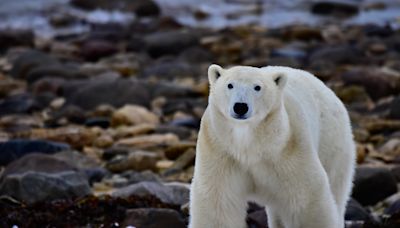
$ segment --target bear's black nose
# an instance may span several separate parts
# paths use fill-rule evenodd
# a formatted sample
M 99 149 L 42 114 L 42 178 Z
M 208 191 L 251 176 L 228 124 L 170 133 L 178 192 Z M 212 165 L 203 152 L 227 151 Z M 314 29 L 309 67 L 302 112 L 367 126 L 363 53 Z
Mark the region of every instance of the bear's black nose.
M 248 105 L 245 103 L 235 103 L 233 109 L 234 111 L 237 115 L 241 116 L 245 115 L 248 111 Z

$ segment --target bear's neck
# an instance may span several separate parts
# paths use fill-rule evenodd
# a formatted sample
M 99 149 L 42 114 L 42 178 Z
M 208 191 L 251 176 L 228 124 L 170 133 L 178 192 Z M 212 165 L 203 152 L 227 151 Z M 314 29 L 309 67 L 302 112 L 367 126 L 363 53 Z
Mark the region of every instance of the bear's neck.
M 215 137 L 217 137 L 216 143 L 217 143 L 236 159 L 243 163 L 251 165 L 252 163 L 264 160 L 270 160 L 273 162 L 280 159 L 290 137 L 290 132 L 289 119 L 285 108 L 283 104 L 279 104 L 267 117 L 260 122 L 256 123 L 233 123 L 227 120 L 223 117 L 222 113 L 218 113 L 219 116 L 210 115 L 210 119 L 212 130 L 213 132 L 217 133 Z M 255 156 L 249 154 L 257 154 Z

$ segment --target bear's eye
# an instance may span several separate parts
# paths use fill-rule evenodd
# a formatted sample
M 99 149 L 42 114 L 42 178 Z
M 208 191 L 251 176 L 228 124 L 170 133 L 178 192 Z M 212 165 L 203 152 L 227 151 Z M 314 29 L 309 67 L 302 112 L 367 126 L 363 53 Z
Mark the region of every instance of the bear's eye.
M 255 92 L 256 91 L 260 91 L 261 89 L 261 87 L 257 85 L 257 86 L 254 87 Z
M 227 87 L 229 88 L 227 89 L 232 89 L 233 87 L 233 86 L 230 82 Z

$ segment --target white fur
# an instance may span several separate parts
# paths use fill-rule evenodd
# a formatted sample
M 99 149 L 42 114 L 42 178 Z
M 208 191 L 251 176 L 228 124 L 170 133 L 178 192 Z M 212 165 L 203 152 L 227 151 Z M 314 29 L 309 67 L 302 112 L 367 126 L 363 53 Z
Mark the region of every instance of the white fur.
M 212 64 L 209 69 L 210 91 L 209 104 L 202 119 L 197 146 L 195 171 L 191 189 L 190 212 L 190 228 L 246 228 L 245 220 L 247 200 L 253 200 L 266 206 L 270 228 L 333 228 L 344 227 L 344 213 L 351 189 L 355 163 L 355 148 L 352 136 L 349 118 L 345 107 L 332 91 L 310 73 L 286 67 L 271 67 L 259 68 L 240 66 L 227 69 Z M 232 117 L 231 109 L 235 102 L 247 102 L 252 110 L 249 119 L 239 120 Z M 258 92 L 253 89 L 256 84 L 262 87 Z M 226 88 L 229 83 L 233 84 L 233 89 Z

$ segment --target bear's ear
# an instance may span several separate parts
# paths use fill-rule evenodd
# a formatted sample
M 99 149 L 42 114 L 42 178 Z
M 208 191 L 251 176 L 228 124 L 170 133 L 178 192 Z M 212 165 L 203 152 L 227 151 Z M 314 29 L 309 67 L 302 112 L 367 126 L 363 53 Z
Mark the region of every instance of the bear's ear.
M 215 64 L 213 64 L 209 66 L 208 71 L 208 75 L 209 83 L 212 84 L 216 82 L 218 78 L 223 74 L 221 73 L 225 70 L 220 66 Z
M 273 79 L 277 86 L 282 89 L 286 85 L 287 79 L 287 75 L 283 73 L 278 73 L 273 76 Z

